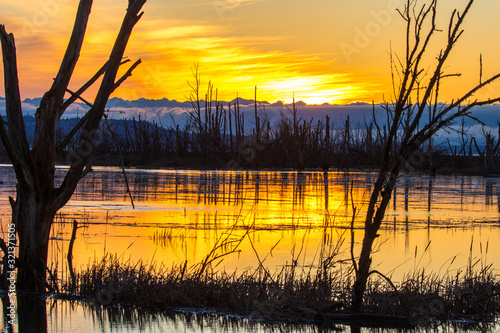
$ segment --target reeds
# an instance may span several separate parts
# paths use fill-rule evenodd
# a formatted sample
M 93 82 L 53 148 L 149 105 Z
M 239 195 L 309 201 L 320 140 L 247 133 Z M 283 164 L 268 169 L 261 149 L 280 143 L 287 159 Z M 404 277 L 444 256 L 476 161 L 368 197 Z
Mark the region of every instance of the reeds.
M 109 255 L 77 275 L 76 291 L 79 296 L 97 307 L 112 305 L 130 306 L 148 312 L 167 311 L 181 308 L 210 309 L 222 313 L 231 313 L 257 320 L 287 322 L 320 322 L 339 319 L 334 315 L 348 313 L 351 294 L 352 275 L 344 269 L 319 267 L 306 269 L 295 264 L 286 265 L 274 273 L 261 267 L 239 273 L 218 272 L 202 269 L 200 265 L 188 267 L 186 262 L 169 268 L 139 262 L 134 264 L 127 261 L 119 261 L 116 257 Z M 366 313 L 382 316 L 405 316 L 412 325 L 424 325 L 439 321 L 457 320 L 478 322 L 491 321 L 500 311 L 500 285 L 490 266 L 487 270 L 459 273 L 452 277 L 441 278 L 421 270 L 407 276 L 396 290 L 380 279 L 372 278 L 368 286 L 364 305 Z
M 350 314 L 354 270 L 350 253 L 343 253 L 341 249 L 350 250 L 342 243 L 348 240 L 351 229 L 337 229 L 334 218 L 325 218 L 322 228 L 322 236 L 312 258 L 307 261 L 304 246 L 307 235 L 292 248 L 290 260 L 274 271 L 265 262 L 275 247 L 265 256 L 260 255 L 253 245 L 250 235 L 258 229 L 252 223 L 244 224 L 247 217 L 238 219 L 227 231 L 219 233 L 211 251 L 198 263 L 183 262 L 169 266 L 143 261 L 134 262 L 109 254 L 73 275 L 59 269 L 57 260 L 50 268 L 49 286 L 60 297 L 83 300 L 94 309 L 117 305 L 144 313 L 154 313 L 184 308 L 213 311 L 217 313 L 234 314 L 255 320 L 279 322 L 308 323 L 331 323 L 344 322 Z M 500 285 L 497 273 L 487 261 L 488 245 L 481 244 L 480 259 L 474 258 L 472 239 L 468 263 L 462 271 L 435 274 L 419 268 L 422 258 L 417 256 L 416 249 L 414 269 L 401 279 L 400 283 L 393 283 L 386 277 L 377 272 L 370 277 L 364 302 L 364 312 L 372 316 L 395 318 L 405 318 L 411 325 L 426 325 L 442 321 L 458 321 L 482 324 L 492 321 L 500 312 Z M 223 258 L 238 253 L 243 242 L 249 242 L 254 251 L 259 263 L 257 268 L 231 272 L 217 270 Z M 152 238 L 159 244 L 189 237 L 185 229 L 175 234 L 164 229 L 156 232 Z M 429 249 L 429 244 L 421 255 Z M 60 216 L 61 222 L 67 222 Z
M 325 234 L 311 263 L 302 263 L 302 250 L 292 252 L 291 259 L 280 268 L 273 271 L 265 265 L 265 259 L 256 254 L 260 263 L 257 268 L 238 272 L 217 271 L 217 267 L 224 257 L 238 252 L 240 244 L 251 239 L 248 235 L 253 228 L 247 225 L 247 232 L 236 236 L 234 232 L 236 225 L 220 235 L 212 250 L 197 265 L 185 262 L 168 267 L 142 261 L 136 263 L 108 255 L 76 274 L 76 281 L 72 287 L 69 282 L 61 283 L 60 290 L 68 293 L 75 290 L 70 296 L 80 298 L 97 307 L 117 305 L 134 308 L 143 312 L 152 313 L 184 308 L 208 310 L 247 317 L 252 320 L 301 323 L 342 322 L 349 316 L 352 295 L 353 271 L 351 260 L 340 252 L 345 235 L 334 235 L 336 229 L 327 225 L 324 229 Z M 465 270 L 446 275 L 430 273 L 422 269 L 417 269 L 403 277 L 402 282 L 394 284 L 386 277 L 380 278 L 375 274 L 370 277 L 364 303 L 364 311 L 373 318 L 405 318 L 409 324 L 417 326 L 450 320 L 481 323 L 490 321 L 500 313 L 500 282 L 491 265 L 486 265 L 484 261 L 471 259 Z
M 322 312 L 342 309 L 347 299 L 349 287 L 344 284 L 348 281 L 341 279 L 339 273 L 300 274 L 296 265 L 287 265 L 273 274 L 261 268 L 257 270 L 238 273 L 217 272 L 207 269 L 202 265 L 187 267 L 187 262 L 170 268 L 160 267 L 142 262 L 134 264 L 127 262 L 119 262 L 116 257 L 106 256 L 102 261 L 95 263 L 78 275 L 77 294 L 97 305 L 126 305 L 143 308 L 150 311 L 183 308 L 213 309 L 258 319 L 277 321 L 311 321 Z
M 254 231 L 252 225 L 244 225 L 237 222 L 230 228 L 219 235 L 211 251 L 198 263 L 189 265 L 185 262 L 168 267 L 142 261 L 135 263 L 108 254 L 77 274 L 75 283 L 62 282 L 60 289 L 67 292 L 72 297 L 79 297 L 96 306 L 118 305 L 135 307 L 148 311 L 160 311 L 181 308 L 213 309 L 220 312 L 237 314 L 254 319 L 288 322 L 312 322 L 318 319 L 323 312 L 340 311 L 348 301 L 350 280 L 344 270 L 335 267 L 344 263 L 337 259 L 342 244 L 332 240 L 339 238 L 326 233 L 333 233 L 334 228 L 325 228 L 325 237 L 318 249 L 315 259 L 308 265 L 299 265 L 302 250 L 292 256 L 292 260 L 276 271 L 272 271 L 264 265 L 265 258 L 260 260 L 259 268 L 240 272 L 217 271 L 218 266 L 224 257 L 238 252 L 242 242 L 251 241 L 249 234 Z M 244 233 L 234 232 L 242 228 L 246 229 Z

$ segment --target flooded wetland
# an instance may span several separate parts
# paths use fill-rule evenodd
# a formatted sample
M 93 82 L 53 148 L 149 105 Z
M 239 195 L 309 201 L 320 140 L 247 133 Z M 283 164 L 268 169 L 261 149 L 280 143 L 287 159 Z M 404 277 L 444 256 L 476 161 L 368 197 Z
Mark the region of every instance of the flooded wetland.
M 79 223 L 73 250 L 73 265 L 78 272 L 106 255 L 112 255 L 125 262 L 135 263 L 141 261 L 148 265 L 171 266 L 186 263 L 193 265 L 203 260 L 225 234 L 239 241 L 237 248 L 221 248 L 221 257 L 210 264 L 212 270 L 238 273 L 264 265 L 270 273 L 292 263 L 306 270 L 313 265 L 326 236 L 336 247 L 339 269 L 349 270 L 352 244 L 355 257 L 359 254 L 363 235 L 363 224 L 367 201 L 377 173 L 355 171 L 345 172 L 149 170 L 126 170 L 132 201 L 129 197 L 121 168 L 96 168 L 81 181 L 71 200 L 58 214 L 52 232 L 49 263 L 60 279 L 68 278 L 67 257 L 74 219 Z M 471 261 L 482 268 L 491 265 L 495 268 L 500 264 L 500 178 L 447 175 L 406 174 L 400 177 L 373 254 L 373 267 L 397 284 L 407 275 L 420 270 L 442 276 L 452 276 L 465 269 Z M 219 330 L 267 332 L 272 330 L 258 323 L 243 325 L 242 319 L 220 317 L 216 314 L 178 314 L 171 316 L 146 317 L 114 322 L 109 313 L 98 315 L 79 302 L 48 300 L 47 332 L 84 331 L 142 331 L 146 327 L 151 332 L 206 332 Z M 15 178 L 11 166 L 0 166 L 0 215 L 4 232 L 10 219 L 9 196 L 15 195 Z M 290 326 L 287 331 L 315 331 L 314 327 L 294 328 Z

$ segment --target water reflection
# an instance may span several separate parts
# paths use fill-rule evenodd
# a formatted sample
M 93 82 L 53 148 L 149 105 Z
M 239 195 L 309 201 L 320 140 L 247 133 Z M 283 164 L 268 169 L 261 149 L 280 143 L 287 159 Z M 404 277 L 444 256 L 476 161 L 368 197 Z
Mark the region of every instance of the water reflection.
M 61 277 L 65 276 L 64 264 L 73 218 L 89 227 L 79 230 L 74 252 L 74 262 L 77 269 L 107 253 L 115 253 L 126 260 L 171 263 L 186 261 L 196 263 L 212 248 L 215 240 L 230 226 L 237 224 L 237 232 L 244 232 L 250 225 L 252 241 L 262 257 L 266 257 L 267 267 L 278 269 L 291 260 L 292 248 L 303 248 L 302 265 L 309 265 L 323 236 L 324 227 L 337 231 L 340 239 L 343 230 L 350 227 L 353 205 L 361 212 L 355 219 L 355 252 L 362 239 L 363 215 L 376 174 L 367 172 L 299 172 L 129 170 L 128 175 L 136 207 L 132 210 L 120 169 L 96 168 L 81 183 L 71 200 L 58 217 L 54 226 L 51 245 L 51 261 L 59 263 Z M 471 243 L 474 238 L 474 257 L 480 256 L 489 243 L 488 263 L 500 264 L 500 204 L 500 179 L 462 176 L 405 175 L 401 177 L 394 192 L 392 204 L 386 215 L 387 223 L 378 240 L 373 260 L 378 270 L 388 274 L 396 281 L 409 270 L 421 268 L 442 273 L 453 273 L 463 268 L 468 260 Z M 23 305 L 18 318 L 31 318 L 13 331 L 20 332 L 67 331 L 81 324 L 81 331 L 137 331 L 144 328 L 152 332 L 168 332 L 177 330 L 195 332 L 208 330 L 208 322 L 221 330 L 248 332 L 247 323 L 257 332 L 269 332 L 267 325 L 238 320 L 236 324 L 219 325 L 220 317 L 211 314 L 203 320 L 195 315 L 180 315 L 143 317 L 131 312 L 117 316 L 107 310 L 93 311 L 81 305 L 49 300 L 45 302 Z M 0 170 L 0 217 L 4 226 L 9 222 L 10 212 L 7 197 L 15 193 L 15 181 L 11 167 L 3 166 Z M 226 259 L 220 268 L 229 271 L 246 269 L 259 265 L 249 242 L 242 244 L 240 254 Z M 317 326 L 295 328 L 291 326 L 277 326 L 276 331 L 303 332 L 321 332 Z M 349 259 L 349 242 L 345 242 L 342 255 Z M 453 267 L 449 265 L 450 259 L 456 257 Z M 69 320 L 64 311 L 75 315 Z
M 332 213 L 343 207 L 341 216 L 336 216 L 344 222 L 349 221 L 353 199 L 355 206 L 361 207 L 365 204 L 372 185 L 374 175 L 370 173 L 296 172 L 267 172 L 169 171 L 158 172 L 146 171 L 132 171 L 129 175 L 135 201 L 147 203 L 172 203 L 180 205 L 198 205 L 220 208 L 245 205 L 252 206 L 261 211 L 271 210 L 305 211 L 316 214 Z M 474 212 L 491 213 L 490 207 L 497 205 L 495 213 L 500 212 L 500 189 L 497 179 L 452 176 L 440 177 L 420 175 L 400 178 L 393 197 L 393 216 L 406 227 L 408 223 L 438 223 L 440 219 L 431 219 L 436 212 L 443 210 L 468 212 L 463 218 L 476 221 L 479 216 L 473 216 Z M 79 188 L 73 197 L 73 201 L 109 201 L 128 202 L 120 173 L 107 170 L 93 173 L 83 180 Z M 482 222 L 492 222 L 498 217 L 490 214 L 482 216 Z M 351 199 L 351 185 L 352 183 L 354 195 Z M 404 210 L 405 214 L 397 214 L 400 209 Z M 357 221 L 363 221 L 361 215 Z M 480 208 L 480 201 L 484 206 Z
M 252 333 L 273 333 L 277 332 L 304 333 L 361 332 L 365 333 L 428 332 L 494 332 L 500 329 L 499 322 L 471 323 L 464 322 L 444 323 L 436 323 L 432 326 L 413 329 L 363 328 L 322 322 L 305 324 L 299 324 L 264 322 L 254 321 L 237 316 L 225 315 L 208 310 L 179 309 L 175 311 L 152 313 L 138 309 L 123 307 L 93 307 L 82 302 L 63 300 L 57 300 L 50 298 L 46 300 L 38 300 L 32 299 L 19 307 L 18 320 L 14 326 L 7 325 L 4 317 L 2 332 L 33 333 L 64 332 L 133 332 L 162 333 L 180 332 L 185 333 L 211 332 Z
M 21 333 L 25 332 L 42 333 L 48 332 L 47 325 L 47 304 L 45 300 L 37 297 L 27 296 L 18 296 L 16 302 L 16 308 L 13 310 L 8 308 L 11 304 L 8 296 L 3 295 L 1 298 L 3 313 L 3 328 L 2 332 L 8 333 L 13 332 L 17 332 Z
M 292 247 L 304 237 L 320 239 L 321 229 L 326 225 L 332 228 L 349 228 L 352 220 L 352 207 L 356 206 L 358 212 L 354 226 L 357 233 L 362 230 L 366 205 L 376 174 L 368 172 L 290 172 L 153 170 L 127 170 L 131 188 L 137 208 L 132 210 L 120 169 L 97 168 L 83 180 L 69 203 L 58 216 L 53 233 L 52 258 L 64 258 L 70 233 L 70 226 L 73 219 L 89 226 L 79 234 L 75 250 L 76 263 L 82 265 L 109 252 L 148 260 L 177 261 L 196 261 L 213 246 L 214 240 L 222 231 L 236 223 L 241 230 L 251 225 L 255 233 L 256 245 L 269 250 L 278 240 Z M 424 249 L 431 240 L 452 256 L 466 251 L 453 244 L 453 239 L 436 239 L 436 234 L 456 233 L 457 228 L 483 228 L 480 234 L 485 243 L 498 231 L 500 207 L 500 180 L 495 178 L 456 176 L 406 175 L 401 177 L 395 189 L 391 209 L 387 210 L 385 229 L 381 239 L 398 244 L 392 251 L 406 254 L 406 261 L 417 245 Z M 9 223 L 10 213 L 7 197 L 15 192 L 15 181 L 11 167 L 3 166 L 0 170 L 2 181 L 0 185 L 0 215 L 3 224 Z M 251 265 L 252 250 L 249 256 L 241 255 L 238 267 Z M 290 253 L 290 249 L 283 248 L 280 260 Z M 473 233 L 467 231 L 469 237 L 461 245 L 469 243 Z M 453 231 L 437 230 L 452 227 Z M 492 231 L 484 232 L 484 228 L 491 228 Z M 315 244 L 310 241 L 310 247 L 314 249 Z M 418 229 L 427 229 L 424 234 Z M 359 244 L 360 235 L 355 245 Z

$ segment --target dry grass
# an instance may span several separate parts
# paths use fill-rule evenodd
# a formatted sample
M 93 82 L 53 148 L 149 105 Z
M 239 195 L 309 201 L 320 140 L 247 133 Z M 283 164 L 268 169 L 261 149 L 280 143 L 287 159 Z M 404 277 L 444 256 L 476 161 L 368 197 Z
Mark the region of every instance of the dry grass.
M 208 308 L 258 319 L 286 321 L 311 321 L 323 312 L 342 309 L 348 297 L 350 280 L 344 276 L 342 270 L 333 269 L 337 248 L 323 249 L 320 261 L 321 265 L 299 268 L 297 259 L 275 272 L 271 272 L 262 265 L 257 270 L 249 270 L 239 273 L 217 272 L 216 267 L 222 258 L 238 251 L 238 247 L 247 235 L 233 237 L 231 231 L 220 237 L 213 249 L 200 263 L 190 266 L 186 263 L 170 267 L 158 266 L 140 262 L 133 264 L 109 255 L 77 275 L 76 294 L 98 305 L 122 304 L 152 310 L 160 310 L 179 308 Z
M 242 219 L 224 232 L 219 234 L 211 251 L 198 263 L 190 265 L 186 262 L 169 267 L 142 261 L 134 263 L 109 254 L 77 274 L 73 286 L 67 274 L 65 279 L 55 276 L 50 282 L 54 290 L 60 291 L 61 296 L 84 299 L 93 309 L 111 308 L 116 305 L 143 313 L 154 313 L 185 308 L 211 311 L 242 316 L 254 320 L 270 322 L 325 323 L 366 320 L 366 318 L 349 317 L 352 287 L 354 275 L 351 257 L 340 252 L 349 230 L 338 231 L 330 221 L 325 221 L 322 240 L 317 248 L 312 262 L 303 265 L 304 243 L 296 245 L 292 250 L 290 261 L 273 272 L 265 264 L 266 257 L 260 257 L 249 236 L 255 229 L 253 224 L 245 225 Z M 371 275 L 364 302 L 364 310 L 368 315 L 388 318 L 391 326 L 402 317 L 408 324 L 419 326 L 451 320 L 484 324 L 493 320 L 500 312 L 500 285 L 498 276 L 486 260 L 472 260 L 472 242 L 467 268 L 452 275 L 427 273 L 423 268 L 407 274 L 397 286 L 380 273 Z M 257 268 L 239 272 L 218 271 L 218 267 L 225 257 L 238 253 L 243 242 L 249 242 L 260 264 Z M 163 233 L 154 236 L 168 239 L 172 234 Z M 368 317 L 371 322 L 378 317 Z M 487 251 L 480 256 L 486 257 Z
M 221 312 L 236 314 L 259 320 L 289 322 L 315 322 L 330 319 L 332 314 L 347 313 L 350 305 L 351 285 L 351 275 L 337 269 L 306 271 L 293 264 L 285 266 L 273 274 L 262 268 L 237 274 L 207 270 L 200 274 L 199 268 L 188 268 L 186 264 L 172 267 L 168 269 L 140 263 L 119 262 L 111 255 L 78 275 L 77 294 L 96 305 L 120 305 L 137 307 L 147 311 L 162 311 L 180 308 L 211 309 Z M 477 322 L 493 320 L 495 315 L 500 314 L 500 284 L 492 269 L 460 273 L 453 277 L 442 278 L 420 271 L 410 276 L 395 290 L 381 279 L 371 278 L 365 301 L 365 312 L 379 315 L 406 316 L 416 325 L 428 324 L 435 321 L 464 320 Z
M 251 237 L 247 237 L 253 226 L 248 226 L 246 234 L 235 236 L 236 225 L 219 236 L 214 247 L 200 263 L 189 266 L 187 262 L 169 267 L 143 262 L 134 263 L 109 255 L 77 274 L 76 286 L 70 297 L 78 297 L 99 308 L 103 306 L 119 305 L 136 309 L 144 313 L 160 312 L 182 308 L 213 310 L 219 313 L 230 313 L 256 320 L 279 322 L 309 323 L 342 321 L 341 315 L 349 313 L 353 272 L 351 262 L 346 262 L 339 252 L 344 239 L 343 235 L 333 235 L 335 229 L 325 227 L 323 240 L 319 247 L 314 261 L 307 266 L 299 265 L 302 250 L 293 251 L 291 261 L 275 271 L 269 270 L 256 252 L 260 264 L 257 269 L 235 272 L 216 271 L 218 266 L 225 256 L 238 252 L 242 241 L 251 241 Z M 464 271 L 444 277 L 418 269 L 404 278 L 402 283 L 395 285 L 380 275 L 374 274 L 370 278 L 365 299 L 365 312 L 373 315 L 405 317 L 412 325 L 425 325 L 439 321 L 459 320 L 463 322 L 486 323 L 500 313 L 500 282 L 493 269 L 479 260 L 475 262 L 471 260 Z M 69 283 L 62 283 L 59 289 L 68 292 Z

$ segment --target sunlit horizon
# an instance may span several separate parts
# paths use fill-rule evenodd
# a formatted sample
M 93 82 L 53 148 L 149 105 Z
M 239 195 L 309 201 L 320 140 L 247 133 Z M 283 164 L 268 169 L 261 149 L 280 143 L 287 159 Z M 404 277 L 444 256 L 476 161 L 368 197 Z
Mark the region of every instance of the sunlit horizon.
M 192 69 L 198 63 L 201 82 L 200 90 L 202 98 L 210 81 L 217 90 L 219 100 L 232 100 L 237 97 L 254 100 L 254 88 L 258 88 L 258 101 L 291 103 L 294 99 L 309 104 L 348 104 L 357 102 L 376 103 L 391 101 L 392 89 L 389 50 L 401 55 L 404 48 L 404 25 L 396 10 L 402 6 L 404 0 L 381 1 L 362 1 L 339 4 L 322 0 L 311 1 L 306 4 L 297 0 L 285 1 L 169 1 L 149 0 L 144 9 L 145 14 L 134 30 L 126 54 L 131 60 L 141 58 L 143 62 L 132 75 L 112 96 L 127 100 L 167 98 L 171 100 L 186 101 L 191 91 L 188 82 L 193 82 Z M 72 2 L 59 0 L 48 3 L 30 0 L 21 3 L 11 0 L 5 1 L 0 16 L 0 22 L 16 38 L 22 99 L 41 97 L 51 84 L 69 39 L 77 6 Z M 449 102 L 479 79 L 479 57 L 481 53 L 484 63 L 483 78 L 500 71 L 494 60 L 500 47 L 489 42 L 497 38 L 496 31 L 500 31 L 500 21 L 491 19 L 500 8 L 500 3 L 476 3 L 466 23 L 465 33 L 445 70 L 449 73 L 462 73 L 462 78 L 450 78 L 443 87 L 441 93 L 442 102 Z M 95 1 L 81 55 L 70 88 L 76 90 L 90 78 L 106 60 L 126 9 L 127 1 L 114 0 L 105 2 Z M 439 2 L 439 28 L 446 29 L 449 16 L 454 7 L 461 11 L 467 0 Z M 432 47 L 433 54 L 437 54 L 445 33 L 440 33 Z M 482 94 L 499 95 L 500 87 L 493 85 Z M 85 94 L 90 99 L 97 89 L 97 84 Z M 430 56 L 427 66 L 431 66 L 434 60 Z M 0 88 L 3 93 L 3 79 Z

